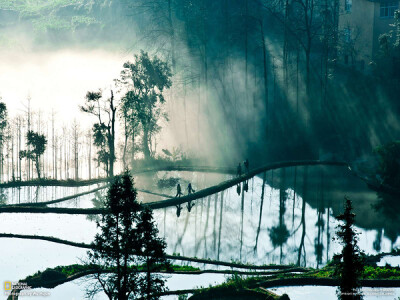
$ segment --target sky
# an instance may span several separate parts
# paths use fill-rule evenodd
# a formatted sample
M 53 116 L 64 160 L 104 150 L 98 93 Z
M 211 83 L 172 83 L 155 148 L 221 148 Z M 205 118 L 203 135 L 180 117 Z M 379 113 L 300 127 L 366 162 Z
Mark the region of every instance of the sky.
M 83 114 L 79 110 L 79 105 L 83 104 L 86 91 L 110 87 L 114 79 L 118 77 L 124 62 L 130 58 L 129 54 L 114 53 L 101 50 L 91 51 L 63 51 L 43 53 L 22 52 L 14 53 L 1 53 L 0 58 L 0 95 L 7 106 L 10 116 L 14 116 L 19 113 L 23 113 L 28 96 L 31 96 L 31 106 L 34 111 L 40 111 L 49 116 L 53 108 L 56 113 L 56 121 L 64 123 L 72 122 L 74 118 L 90 123 L 90 118 L 83 118 Z

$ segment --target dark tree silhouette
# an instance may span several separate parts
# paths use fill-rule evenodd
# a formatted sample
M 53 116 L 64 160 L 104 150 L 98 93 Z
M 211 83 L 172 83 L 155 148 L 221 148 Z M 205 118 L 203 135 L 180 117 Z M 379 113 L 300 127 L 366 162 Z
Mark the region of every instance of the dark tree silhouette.
M 85 105 L 80 107 L 81 111 L 94 115 L 99 121 L 93 125 L 94 144 L 99 148 L 98 155 L 98 161 L 104 164 L 108 176 L 114 176 L 114 163 L 116 158 L 115 153 L 115 127 L 117 106 L 114 99 L 113 91 L 111 89 L 111 97 L 105 100 L 101 90 L 94 92 L 87 92 L 85 99 L 86 99 Z
M 143 133 L 142 139 L 143 153 L 147 160 L 152 156 L 151 151 L 152 136 L 161 129 L 158 122 L 161 117 L 167 119 L 167 115 L 162 112 L 161 105 L 165 103 L 165 99 L 163 95 L 164 90 L 170 88 L 172 84 L 171 79 L 172 74 L 169 65 L 157 57 L 150 58 L 148 54 L 142 51 L 140 55 L 135 55 L 135 62 L 124 62 L 124 68 L 121 73 L 121 83 L 125 85 L 128 91 L 122 99 L 122 104 L 127 118 L 131 120 L 130 123 L 131 126 L 138 126 L 133 120 L 138 120 L 141 125 Z M 132 128 L 132 131 L 136 132 L 136 128 Z
M 158 232 L 152 219 L 152 212 L 146 208 L 141 212 L 142 208 L 136 199 L 137 193 L 130 175 L 126 172 L 123 176 L 115 176 L 112 185 L 108 191 L 105 206 L 112 214 L 103 215 L 97 225 L 102 231 L 94 237 L 93 250 L 88 252 L 88 263 L 98 270 L 91 277 L 96 279 L 95 283 L 88 287 L 86 291 L 88 296 L 92 297 L 100 291 L 103 290 L 109 299 L 123 300 L 128 299 L 159 299 L 152 293 L 164 291 L 164 283 L 162 277 L 152 274 L 165 260 L 165 242 L 157 237 Z M 146 276 L 138 270 L 143 267 L 146 271 Z
M 0 140 L 2 142 L 4 139 L 4 131 L 7 125 L 7 108 L 5 103 L 4 102 L 0 102 Z M 2 100 L 1 96 L 0 98 L 0 101 Z
M 338 225 L 336 235 L 338 240 L 343 246 L 342 253 L 334 258 L 339 261 L 336 267 L 335 274 L 340 278 L 340 286 L 337 291 L 338 299 L 344 300 L 348 300 L 352 299 L 356 300 L 363 299 L 362 292 L 361 294 L 359 279 L 363 272 L 364 265 L 360 250 L 357 244 L 358 239 L 357 237 L 358 233 L 354 229 L 355 215 L 352 211 L 353 209 L 351 199 L 346 198 L 344 213 L 338 216 L 337 219 L 343 222 L 343 224 Z
M 8 126 L 7 117 L 7 108 L 5 103 L 4 102 L 0 102 L 0 153 L 1 157 L 3 154 L 3 149 L 4 143 L 7 137 L 6 130 L 7 124 Z M 3 172 L 3 157 L 2 157 L 0 159 L 1 164 L 0 165 L 0 180 L 2 180 Z M 3 99 L 0 96 L 0 101 Z
M 28 132 L 26 137 L 27 141 L 26 143 L 29 150 L 26 150 L 20 151 L 20 158 L 25 158 L 32 159 L 35 163 L 37 174 L 39 179 L 41 178 L 41 174 L 40 159 L 41 155 L 45 152 L 47 141 L 46 137 L 43 135 L 30 130 Z
M 137 229 L 140 234 L 140 248 L 138 253 L 139 255 L 138 259 L 144 267 L 146 271 L 146 275 L 140 279 L 139 283 L 141 294 L 145 300 L 159 299 L 159 293 L 165 290 L 163 277 L 153 273 L 162 267 L 168 265 L 165 256 L 165 252 L 166 244 L 164 240 L 158 237 L 158 230 L 153 220 L 152 212 L 149 208 L 145 208 L 140 215 L 140 220 L 137 225 Z

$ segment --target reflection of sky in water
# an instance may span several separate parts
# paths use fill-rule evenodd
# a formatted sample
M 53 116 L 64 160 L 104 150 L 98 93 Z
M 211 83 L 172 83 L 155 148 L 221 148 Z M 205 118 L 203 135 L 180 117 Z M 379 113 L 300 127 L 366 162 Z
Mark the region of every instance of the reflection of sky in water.
M 312 267 L 323 266 L 340 248 L 332 241 L 337 223 L 333 217 L 341 212 L 344 196 L 348 195 L 353 201 L 357 215 L 357 230 L 361 233 L 359 242 L 360 248 L 368 253 L 389 252 L 391 248 L 400 246 L 397 232 L 393 230 L 387 235 L 391 221 L 377 213 L 370 206 L 378 201 L 375 193 L 367 189 L 365 184 L 335 168 L 325 169 L 310 167 L 306 173 L 306 168 L 297 168 L 296 173 L 293 168 L 266 173 L 266 183 L 263 190 L 263 174 L 248 181 L 248 192 L 238 195 L 235 187 L 198 201 L 189 214 L 185 204 L 180 217 L 176 217 L 176 207 L 155 210 L 154 216 L 158 224 L 160 235 L 166 238 L 168 254 L 178 253 L 187 256 L 260 264 L 283 264 L 298 263 Z M 85 256 L 86 250 L 37 240 L 1 239 L 2 247 L 0 278 L 17 280 L 49 267 L 79 263 L 79 258 Z M 0 222 L 1 232 L 7 233 L 51 236 L 73 241 L 90 243 L 97 231 L 95 223 L 82 215 L 26 214 L 1 214 Z M 228 175 L 211 174 L 191 172 L 168 172 L 167 176 L 177 177 L 182 176 L 181 183 L 192 182 L 195 189 L 202 189 L 227 179 Z M 59 197 L 92 189 L 96 186 L 80 188 L 48 187 L 42 190 L 52 191 L 50 196 L 40 198 L 47 201 Z M 93 207 L 94 193 L 52 206 L 61 207 Z M 152 190 L 158 179 L 165 175 L 161 172 L 136 178 L 138 188 Z M 176 192 L 173 186 L 170 190 L 157 190 L 163 193 L 170 194 Z M 15 201 L 16 193 L 11 191 L 11 198 Z
M 160 188 L 158 184 L 158 180 L 172 177 L 179 179 L 179 183 L 181 184 L 183 193 L 187 194 L 187 186 L 189 182 L 192 183 L 194 190 L 203 189 L 215 185 L 232 177 L 231 175 L 214 173 L 200 172 L 176 171 L 161 171 L 153 173 L 143 173 L 134 176 L 135 186 L 140 189 L 157 193 L 173 197 L 176 195 L 176 186 Z M 16 188 L 0 188 L 0 204 L 12 204 L 49 201 L 80 193 L 86 192 L 97 188 L 106 184 L 100 183 L 87 186 L 77 187 L 45 186 L 38 187 L 36 186 L 31 186 Z M 97 196 L 94 193 L 82 196 L 77 199 L 73 199 L 63 202 L 50 205 L 53 207 L 63 207 L 86 208 L 93 207 L 92 199 Z M 147 202 L 159 201 L 164 198 L 159 196 L 139 191 L 138 194 L 138 201 L 146 203 Z
M 0 204 L 12 204 L 49 201 L 68 196 L 92 190 L 100 186 L 104 185 L 104 183 L 99 184 L 95 184 L 87 186 L 79 187 L 70 187 L 48 186 L 26 186 L 18 188 L 0 188 L 0 198 L 5 200 L 4 203 L 0 201 Z
M 211 284 L 212 285 L 220 284 L 226 280 L 226 276 L 222 274 L 212 274 L 190 275 L 175 274 L 173 275 L 166 275 L 166 285 L 169 290 L 191 289 L 201 287 L 207 287 Z M 85 294 L 84 291 L 89 282 L 86 278 L 83 278 L 72 282 L 68 282 L 53 289 L 35 289 L 35 291 L 47 292 L 51 292 L 50 299 L 58 299 L 79 300 L 84 299 Z M 104 300 L 108 299 L 104 293 L 100 293 L 96 295 L 95 300 Z M 178 296 L 166 296 L 161 299 L 178 299 Z M 49 297 L 34 297 L 35 299 L 42 300 L 48 300 Z
M 377 237 L 380 241 L 379 246 L 381 252 L 389 252 L 392 246 L 391 242 L 384 234 L 379 235 L 374 228 L 374 220 L 379 220 L 370 204 L 377 200 L 375 193 L 368 190 L 364 184 L 357 186 L 359 180 L 349 175 L 345 179 L 340 175 L 339 182 L 335 182 L 336 169 L 333 175 L 321 170 L 317 168 L 309 168 L 305 179 L 305 168 L 298 168 L 296 181 L 292 169 L 267 172 L 263 201 L 261 200 L 263 180 L 262 175 L 249 180 L 249 191 L 239 196 L 234 187 L 223 192 L 198 201 L 190 213 L 185 208 L 182 212 L 180 218 L 176 218 L 176 207 L 158 210 L 155 212 L 161 235 L 165 236 L 168 243 L 168 252 L 189 256 L 193 256 L 228 261 L 232 260 L 260 264 L 287 264 L 300 262 L 301 265 L 315 267 L 324 265 L 340 248 L 332 241 L 337 223 L 334 216 L 341 212 L 344 195 L 350 194 L 354 200 L 355 209 L 361 220 L 357 220 L 357 224 L 366 225 L 366 230 L 357 225 L 357 231 L 361 233 L 359 244 L 361 249 L 370 254 L 377 254 Z M 399 246 L 399 240 L 395 240 L 393 247 Z M 356 180 L 356 189 L 349 184 Z M 378 222 L 376 228 L 381 228 L 382 224 Z M 296 197 L 294 202 L 294 187 L 296 191 Z
M 337 300 L 336 291 L 336 287 L 318 286 L 296 286 L 292 287 L 284 287 L 272 289 L 270 290 L 280 295 L 285 293 L 288 294 L 291 300 L 318 300 L 322 299 L 327 300 Z M 364 299 L 367 300 L 387 299 L 388 300 L 397 299 L 400 295 L 400 288 L 363 288 Z

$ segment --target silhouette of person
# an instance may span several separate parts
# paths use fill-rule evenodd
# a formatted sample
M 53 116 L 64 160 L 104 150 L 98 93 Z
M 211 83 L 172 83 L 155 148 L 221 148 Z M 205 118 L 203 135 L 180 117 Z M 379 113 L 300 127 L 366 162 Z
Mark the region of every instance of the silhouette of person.
M 177 187 L 177 193 L 175 197 L 179 197 L 183 195 L 182 192 L 180 184 L 178 182 Z
M 249 161 L 247 158 L 244 162 L 244 165 L 246 173 L 250 172 L 249 171 Z
M 187 204 L 188 213 L 189 211 L 190 213 L 192 208 L 195 204 L 196 203 L 191 203 L 191 202 L 190 200 Z
M 243 190 L 244 192 L 248 192 L 248 181 L 245 181 L 244 183 Z
M 240 195 L 241 191 L 240 182 L 237 186 L 236 192 L 237 190 L 238 195 Z
M 182 208 L 180 204 L 176 206 L 177 208 L 176 214 L 179 219 L 181 212 Z
M 196 193 L 195 192 L 195 191 L 192 187 L 191 183 L 189 183 L 187 188 L 188 190 L 188 194 Z
M 237 176 L 241 176 L 242 174 L 242 170 L 241 163 L 239 163 L 237 167 Z

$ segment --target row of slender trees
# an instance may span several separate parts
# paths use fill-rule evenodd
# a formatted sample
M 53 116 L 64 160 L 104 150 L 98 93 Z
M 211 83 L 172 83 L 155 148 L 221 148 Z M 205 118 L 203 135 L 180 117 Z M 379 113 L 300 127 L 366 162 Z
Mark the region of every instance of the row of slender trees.
M 31 110 L 28 99 L 28 109 L 25 114 L 21 114 L 12 117 L 7 114 L 7 109 L 5 104 L 1 107 L 2 112 L 0 116 L 1 122 L 1 142 L 0 155 L 1 181 L 9 181 L 30 180 L 39 177 L 43 177 L 55 179 L 67 179 L 90 178 L 102 176 L 102 171 L 94 159 L 93 150 L 93 137 L 91 131 L 80 126 L 77 121 L 73 121 L 71 125 L 59 124 L 56 121 L 56 114 L 53 113 L 49 115 Z
M 7 181 L 29 180 L 43 177 L 55 179 L 75 179 L 86 178 L 90 179 L 101 176 L 114 176 L 114 165 L 117 157 L 121 162 L 123 170 L 130 167 L 137 154 L 141 152 L 145 160 L 149 160 L 155 156 L 156 136 L 161 130 L 160 121 L 169 119 L 163 106 L 166 101 L 163 94 L 164 90 L 170 88 L 172 84 L 171 79 L 172 74 L 168 63 L 163 61 L 156 56 L 151 57 L 143 51 L 139 55 L 135 55 L 133 62 L 126 62 L 123 66 L 120 78 L 115 80 L 113 89 L 107 90 L 90 91 L 86 95 L 84 104 L 79 108 L 84 112 L 94 117 L 95 121 L 91 130 L 82 128 L 75 119 L 69 127 L 63 125 L 60 130 L 55 123 L 55 113 L 51 114 L 50 122 L 44 122 L 44 116 L 40 112 L 35 114 L 32 110 L 28 99 L 25 114 L 12 118 L 8 117 L 6 105 L 2 103 L 0 107 L 0 149 L 1 157 L 0 164 L 2 180 Z

